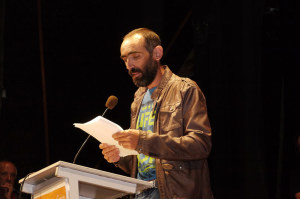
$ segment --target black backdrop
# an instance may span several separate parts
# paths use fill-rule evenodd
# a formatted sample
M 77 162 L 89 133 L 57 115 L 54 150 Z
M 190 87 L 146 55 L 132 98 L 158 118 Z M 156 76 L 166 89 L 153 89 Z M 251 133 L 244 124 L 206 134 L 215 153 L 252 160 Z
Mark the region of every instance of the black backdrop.
M 299 47 L 299 33 L 296 28 L 300 23 L 297 1 L 230 1 L 226 2 L 215 0 L 208 3 L 181 1 L 160 1 L 142 2 L 134 1 L 123 3 L 88 0 L 83 2 L 62 0 L 47 1 L 1 0 L 1 54 L 0 87 L 2 95 L 0 108 L 1 158 L 8 158 L 14 161 L 19 169 L 19 178 L 59 160 L 71 162 L 87 134 L 73 127 L 73 123 L 88 121 L 104 112 L 106 99 L 111 95 L 116 95 L 119 99 L 119 103 L 114 110 L 108 112 L 105 116 L 125 128 L 129 127 L 130 106 L 135 88 L 119 56 L 119 48 L 123 34 L 137 27 L 149 27 L 160 34 L 166 51 L 163 60 L 177 74 L 196 80 L 206 96 L 209 114 L 213 131 L 213 150 L 210 158 L 211 178 L 215 198 L 290 198 L 295 188 L 300 185 L 295 181 L 299 159 L 296 153 L 295 140 L 299 133 L 298 120 L 299 100 L 297 94 L 299 82 L 297 74 Z M 123 174 L 120 170 L 104 161 L 96 140 L 90 139 L 78 158 L 77 163 L 86 166 Z

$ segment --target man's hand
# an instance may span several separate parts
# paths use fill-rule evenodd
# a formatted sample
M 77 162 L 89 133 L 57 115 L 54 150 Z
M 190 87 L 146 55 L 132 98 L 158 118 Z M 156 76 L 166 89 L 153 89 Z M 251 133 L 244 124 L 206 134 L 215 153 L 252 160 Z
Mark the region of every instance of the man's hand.
M 126 148 L 135 150 L 138 144 L 139 138 L 139 130 L 136 130 L 130 129 L 128 130 L 123 131 L 113 134 L 112 137 L 117 141 L 119 142 L 117 143 L 125 148 Z M 118 162 L 120 159 L 120 153 L 119 149 L 115 146 L 113 145 L 109 145 L 105 143 L 103 143 L 99 145 L 99 148 L 102 149 L 102 154 L 103 154 L 105 159 L 110 163 Z
M 5 199 L 11 199 L 12 194 L 13 190 L 13 185 L 10 183 L 6 183 L 8 182 L 4 183 L 2 186 L 1 184 L 1 188 L 5 190 L 5 191 L 4 195 Z
M 119 153 L 120 153 L 119 149 L 115 146 L 113 145 L 109 145 L 105 143 L 103 143 L 99 145 L 99 148 L 102 149 L 102 154 L 103 154 L 105 159 L 110 163 L 118 162 L 120 159 Z
M 131 149 L 135 150 L 138 144 L 139 138 L 139 130 L 132 129 L 128 129 L 128 130 L 123 131 L 113 134 L 112 136 L 117 142 L 118 140 L 119 145 L 123 146 L 125 148 Z

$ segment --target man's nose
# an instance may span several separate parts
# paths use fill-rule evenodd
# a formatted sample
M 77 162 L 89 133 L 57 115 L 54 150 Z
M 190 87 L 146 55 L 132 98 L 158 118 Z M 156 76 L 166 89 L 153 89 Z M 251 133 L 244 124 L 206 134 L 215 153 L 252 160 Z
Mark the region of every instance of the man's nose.
M 13 177 L 11 175 L 7 175 L 7 177 L 6 181 L 11 183 L 13 181 Z
M 128 70 L 132 70 L 130 69 L 134 68 L 134 65 L 132 61 L 130 60 L 132 59 L 127 59 L 125 63 L 127 71 Z

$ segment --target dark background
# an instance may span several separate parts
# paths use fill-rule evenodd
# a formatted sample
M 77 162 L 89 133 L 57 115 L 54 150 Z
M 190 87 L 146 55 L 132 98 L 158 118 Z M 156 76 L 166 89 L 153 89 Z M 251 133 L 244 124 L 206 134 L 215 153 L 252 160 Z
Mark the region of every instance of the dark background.
M 70 163 L 88 134 L 72 126 L 74 122 L 84 123 L 101 114 L 105 109 L 105 102 L 110 95 L 118 96 L 119 102 L 115 109 L 107 112 L 106 117 L 117 123 L 125 129 L 129 127 L 130 105 L 136 88 L 133 84 L 120 58 L 119 49 L 123 36 L 132 29 L 140 27 L 147 27 L 156 31 L 161 37 L 165 51 L 163 62 L 179 75 L 189 77 L 196 81 L 206 96 L 209 115 L 213 131 L 213 149 L 209 162 L 211 170 L 211 181 L 215 198 L 236 199 L 245 198 L 280 199 L 293 198 L 294 191 L 300 191 L 299 177 L 299 158 L 296 148 L 296 139 L 299 133 L 299 99 L 298 94 L 299 78 L 297 67 L 299 67 L 299 32 L 297 28 L 300 24 L 299 1 L 295 0 L 191 1 L 132 1 L 126 2 L 89 0 L 83 1 L 59 0 L 43 1 L 13 0 L 1 0 L 1 14 L 0 117 L 0 159 L 10 159 L 17 164 L 20 179 L 27 174 L 41 169 L 60 160 Z M 77 159 L 77 164 L 117 173 L 124 174 L 112 165 L 105 162 L 98 147 L 99 143 L 91 138 Z

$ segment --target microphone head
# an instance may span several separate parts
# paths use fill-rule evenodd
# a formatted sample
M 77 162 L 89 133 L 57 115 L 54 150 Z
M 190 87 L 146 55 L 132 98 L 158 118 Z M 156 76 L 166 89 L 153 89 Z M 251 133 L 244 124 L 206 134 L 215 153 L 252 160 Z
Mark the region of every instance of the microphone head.
M 108 98 L 105 106 L 109 109 L 111 110 L 112 109 L 116 106 L 118 102 L 118 98 L 117 97 L 112 95 L 113 96 L 109 96 L 109 98 Z

